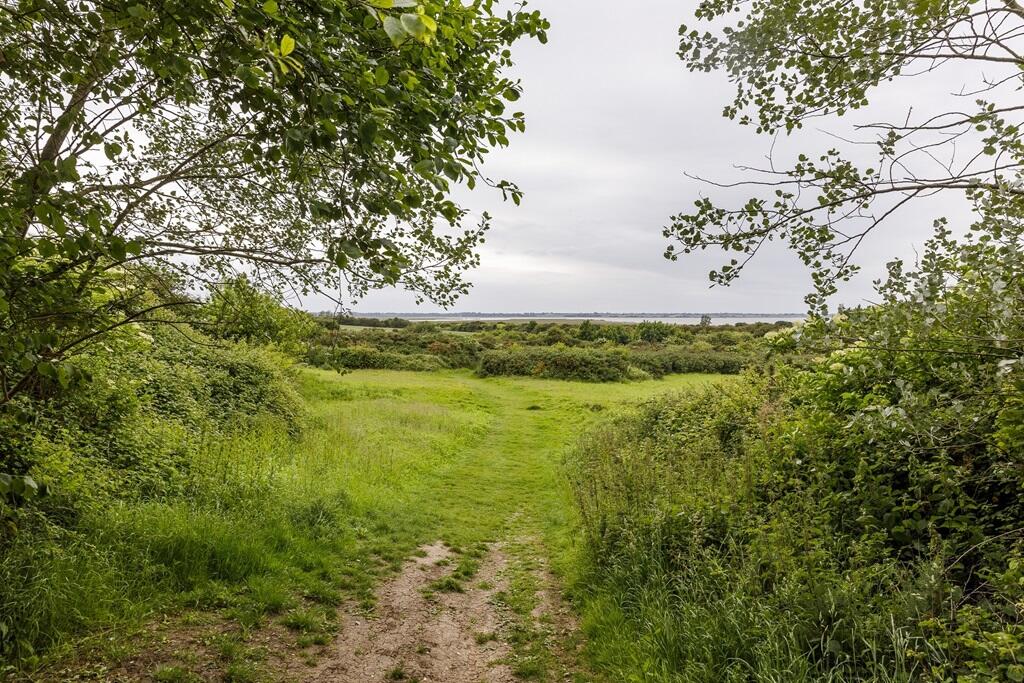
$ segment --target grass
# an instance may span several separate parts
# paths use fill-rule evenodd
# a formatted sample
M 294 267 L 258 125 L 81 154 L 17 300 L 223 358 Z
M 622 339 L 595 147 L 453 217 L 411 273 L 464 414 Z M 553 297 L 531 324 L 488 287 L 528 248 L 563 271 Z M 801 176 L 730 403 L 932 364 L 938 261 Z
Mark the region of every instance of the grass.
M 312 642 L 322 642 L 330 608 L 347 597 L 370 607 L 376 581 L 394 570 L 422 544 L 440 539 L 462 551 L 453 575 L 456 587 L 472 580 L 485 544 L 501 538 L 537 537 L 556 573 L 571 577 L 574 560 L 571 532 L 575 513 L 560 467 L 563 450 L 586 424 L 601 417 L 595 406 L 608 407 L 660 392 L 707 383 L 711 376 L 682 375 L 651 382 L 593 384 L 524 378 L 477 378 L 467 371 L 422 372 L 358 371 L 343 375 L 328 371 L 304 370 L 299 385 L 310 407 L 312 427 L 296 442 L 271 426 L 211 446 L 191 469 L 188 497 L 120 505 L 84 520 L 81 545 L 34 563 L 39 585 L 52 586 L 39 594 L 36 629 L 47 634 L 48 658 L 23 657 L 17 666 L 30 669 L 72 654 L 88 657 L 102 638 L 74 634 L 124 631 L 143 622 L 154 611 L 219 610 L 247 628 L 256 628 L 270 616 Z M 232 655 L 223 670 L 226 680 L 249 680 L 256 676 L 254 661 Z M 522 663 L 525 677 L 543 677 L 531 661 Z

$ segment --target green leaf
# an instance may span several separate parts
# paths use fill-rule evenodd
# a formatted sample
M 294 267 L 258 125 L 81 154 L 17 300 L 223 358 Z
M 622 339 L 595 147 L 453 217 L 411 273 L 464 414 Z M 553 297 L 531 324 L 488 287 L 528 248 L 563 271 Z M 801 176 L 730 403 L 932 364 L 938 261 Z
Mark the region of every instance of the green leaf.
M 77 157 L 71 156 L 58 161 L 58 169 L 62 180 L 75 181 L 81 179 L 76 167 L 77 163 Z
M 388 70 L 383 66 L 379 66 L 375 71 L 375 80 L 378 86 L 384 86 L 389 82 L 390 78 L 390 74 Z
M 395 17 L 391 16 L 384 17 L 383 27 L 392 42 L 396 47 L 402 44 L 408 37 L 408 33 L 404 28 L 401 21 Z
M 420 15 L 411 13 L 401 14 L 401 26 L 409 34 L 418 39 L 423 39 L 427 33 L 427 29 Z
M 50 258 L 56 255 L 57 251 L 56 247 L 50 240 L 42 239 L 36 244 L 36 248 L 42 257 L 46 258 Z
M 123 261 L 126 257 L 126 245 L 124 240 L 117 237 L 111 238 L 109 246 L 109 254 L 117 261 Z
M 338 242 L 338 246 L 345 255 L 351 258 L 359 258 L 363 256 L 364 252 L 356 242 L 352 240 L 345 239 Z
M 263 12 L 269 15 L 276 15 L 279 9 L 278 4 L 275 0 L 268 0 L 262 5 Z
M 378 123 L 373 119 L 368 119 L 359 127 L 359 138 L 363 143 L 368 145 L 374 143 L 378 129 Z
M 292 53 L 295 47 L 295 41 L 290 35 L 286 34 L 282 38 L 280 44 L 280 51 L 282 56 L 286 56 Z
M 89 229 L 91 231 L 98 234 L 101 229 L 101 222 L 100 217 L 96 211 L 94 210 L 88 212 L 84 218 L 84 223 Z
M 420 175 L 426 176 L 433 175 L 435 168 L 435 162 L 431 159 L 426 159 L 414 164 L 414 171 Z

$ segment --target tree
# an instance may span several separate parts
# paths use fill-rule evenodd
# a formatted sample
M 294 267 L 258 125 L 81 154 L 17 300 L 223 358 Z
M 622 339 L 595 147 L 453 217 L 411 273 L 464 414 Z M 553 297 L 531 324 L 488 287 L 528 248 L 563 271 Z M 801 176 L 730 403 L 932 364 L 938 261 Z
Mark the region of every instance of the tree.
M 581 322 L 576 331 L 577 338 L 583 341 L 594 341 L 599 335 L 599 331 L 596 325 L 588 319 Z
M 951 101 L 949 110 L 919 114 L 911 109 L 904 121 L 881 122 L 857 127 L 862 137 L 849 142 L 870 144 L 877 150 L 877 159 L 865 169 L 834 148 L 820 155 L 802 155 L 790 170 L 747 168 L 752 176 L 741 182 L 765 190 L 737 208 L 726 208 L 702 197 L 692 212 L 675 215 L 663 234 L 672 241 L 665 254 L 674 261 L 680 253 L 717 247 L 736 255 L 710 276 L 713 283 L 729 284 L 767 241 L 785 239 L 811 269 L 815 291 L 806 298 L 813 311 L 824 313 L 827 298 L 858 269 L 853 258 L 864 238 L 902 208 L 922 198 L 945 192 L 963 193 L 977 211 L 976 231 L 999 233 L 1006 222 L 1019 223 L 1024 207 L 1020 176 L 1024 152 L 1019 103 L 1001 99 L 1021 86 L 1023 62 L 1024 8 L 1015 0 L 946 0 L 850 2 L 843 0 L 756 0 L 747 4 L 732 0 L 702 0 L 696 18 L 722 27 L 716 34 L 681 28 L 680 57 L 692 71 L 724 70 L 737 87 L 735 100 L 725 108 L 724 115 L 767 134 L 792 133 L 817 116 L 840 115 L 868 105 L 872 90 L 881 83 L 961 63 L 978 64 L 978 83 Z M 744 18 L 723 26 L 737 12 Z
M 305 352 L 307 343 L 321 327 L 309 313 L 290 308 L 273 296 L 254 287 L 244 275 L 213 290 L 207 303 L 203 306 L 201 326 L 216 337 L 249 343 L 273 345 L 287 353 L 298 355 Z
M 449 198 L 453 183 L 489 184 L 518 204 L 520 193 L 513 183 L 486 178 L 479 166 L 490 147 L 508 145 L 508 133 L 525 129 L 522 113 L 506 113 L 506 103 L 519 99 L 520 85 L 502 74 L 511 63 L 510 45 L 527 34 L 545 40 L 546 20 L 521 4 L 499 15 L 492 0 L 467 3 L 406 0 L 212 0 L 122 0 L 69 3 L 58 0 L 0 0 L 0 283 L 0 406 L 45 377 L 65 383 L 75 379 L 61 361 L 121 325 L 159 320 L 161 308 L 194 304 L 188 297 L 141 295 L 145 288 L 160 287 L 158 274 L 174 273 L 186 291 L 244 273 L 260 288 L 309 292 L 332 284 L 354 298 L 373 288 L 398 284 L 443 305 L 468 289 L 462 273 L 473 265 L 489 219 L 464 228 L 466 213 Z
M 665 341 L 672 336 L 675 330 L 673 326 L 663 322 L 657 321 L 643 321 L 638 325 L 636 330 L 638 339 L 643 342 L 648 343 L 660 343 Z

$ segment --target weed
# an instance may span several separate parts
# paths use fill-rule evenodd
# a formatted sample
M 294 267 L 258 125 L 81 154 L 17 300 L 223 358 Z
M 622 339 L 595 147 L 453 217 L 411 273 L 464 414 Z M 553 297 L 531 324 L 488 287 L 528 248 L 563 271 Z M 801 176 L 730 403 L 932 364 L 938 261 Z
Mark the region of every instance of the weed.
M 429 589 L 436 592 L 455 593 L 464 593 L 464 588 L 460 581 L 452 576 L 447 576 L 434 581 L 429 584 Z
M 324 614 L 318 611 L 310 609 L 297 609 L 286 615 L 281 621 L 283 625 L 292 630 L 298 631 L 302 633 L 311 633 L 323 630 L 326 624 Z
M 325 632 L 316 632 L 314 633 L 303 633 L 297 640 L 297 645 L 301 648 L 305 648 L 314 645 L 328 645 L 331 641 L 331 637 Z
M 199 683 L 203 680 L 197 674 L 181 667 L 175 666 L 160 666 L 153 673 L 153 679 L 159 683 Z
M 249 595 L 257 611 L 270 614 L 278 614 L 292 605 L 294 601 L 286 587 L 280 580 L 266 576 L 250 578 L 248 582 Z
M 481 645 L 497 640 L 497 635 L 493 632 L 483 632 L 474 634 L 474 639 L 477 644 Z
M 222 680 L 226 683 L 258 683 L 262 678 L 258 667 L 254 664 L 250 662 L 233 662 L 224 669 L 222 676 Z

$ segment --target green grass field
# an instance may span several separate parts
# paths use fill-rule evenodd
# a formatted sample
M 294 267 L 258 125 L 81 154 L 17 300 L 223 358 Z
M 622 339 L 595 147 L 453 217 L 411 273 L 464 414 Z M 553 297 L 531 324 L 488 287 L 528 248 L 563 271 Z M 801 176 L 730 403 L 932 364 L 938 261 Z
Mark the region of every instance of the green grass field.
M 335 607 L 348 597 L 370 606 L 374 588 L 421 545 L 441 539 L 456 549 L 474 549 L 486 542 L 503 541 L 525 561 L 542 558 L 568 585 L 573 582 L 575 512 L 562 471 L 562 454 L 584 427 L 610 409 L 651 395 L 712 382 L 715 376 L 687 375 L 646 382 L 596 384 L 516 378 L 478 378 L 467 371 L 430 372 L 358 371 L 346 374 L 303 369 L 298 380 L 310 411 L 310 425 L 297 442 L 272 425 L 208 447 L 192 468 L 192 494 L 186 499 L 125 505 L 103 512 L 88 522 L 91 547 L 104 549 L 101 555 L 71 549 L 58 565 L 43 564 L 42 574 L 73 573 L 77 580 L 52 593 L 39 611 L 40 627 L 57 635 L 56 655 L 41 661 L 43 672 L 70 659 L 103 668 L 147 650 L 145 625 L 154 619 L 200 621 L 213 615 L 243 628 L 226 666 L 259 666 L 245 658 L 248 635 L 273 622 L 301 631 L 308 644 L 331 633 Z M 516 646 L 538 679 L 546 677 L 545 649 L 527 635 Z M 521 613 L 531 609 L 525 590 L 517 606 Z M 137 637 L 108 637 L 135 629 Z M 75 633 L 102 633 L 82 640 Z
M 579 430 L 605 409 L 661 391 L 668 391 L 711 381 L 711 376 L 678 376 L 655 382 L 623 384 L 593 384 L 525 379 L 479 379 L 463 371 L 424 373 L 360 370 L 344 376 L 325 371 L 309 371 L 303 375 L 303 392 L 311 402 L 318 426 L 302 444 L 303 458 L 293 461 L 288 477 L 294 499 L 317 500 L 337 495 L 347 497 L 357 512 L 380 523 L 374 534 L 392 550 L 387 554 L 402 556 L 417 545 L 440 538 L 458 546 L 491 540 L 508 533 L 540 534 L 558 547 L 567 543 L 573 508 L 560 475 L 560 455 Z

